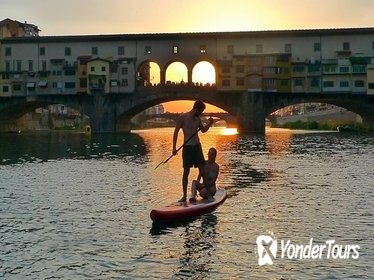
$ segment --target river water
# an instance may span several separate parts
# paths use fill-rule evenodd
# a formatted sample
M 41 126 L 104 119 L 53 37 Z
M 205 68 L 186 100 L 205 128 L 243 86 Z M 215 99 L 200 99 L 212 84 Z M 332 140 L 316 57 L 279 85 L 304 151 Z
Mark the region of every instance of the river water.
M 374 211 L 374 137 L 369 135 L 356 135 L 332 133 L 313 133 L 271 129 L 264 135 L 237 135 L 226 129 L 214 128 L 201 136 L 204 152 L 215 146 L 218 151 L 217 161 L 222 169 L 217 183 L 228 190 L 228 200 L 214 212 L 189 221 L 171 225 L 153 225 L 149 217 L 150 210 L 154 207 L 175 202 L 181 196 L 181 154 L 155 170 L 155 166 L 171 154 L 172 128 L 136 131 L 130 134 L 112 134 L 98 135 L 88 139 L 82 135 L 69 133 L 0 135 L 0 279 L 373 279 L 374 255 Z M 281 246 L 289 240 L 292 245 L 300 244 L 318 246 L 331 239 L 343 247 L 341 254 L 350 253 L 347 259 L 328 257 L 326 248 L 320 259 L 303 258 L 289 259 L 287 253 L 282 257 Z M 259 235 L 272 236 L 278 245 L 273 265 L 259 265 L 259 252 L 255 241 Z M 359 246 L 358 258 L 345 245 Z M 197 175 L 195 170 L 190 175 L 191 179 Z

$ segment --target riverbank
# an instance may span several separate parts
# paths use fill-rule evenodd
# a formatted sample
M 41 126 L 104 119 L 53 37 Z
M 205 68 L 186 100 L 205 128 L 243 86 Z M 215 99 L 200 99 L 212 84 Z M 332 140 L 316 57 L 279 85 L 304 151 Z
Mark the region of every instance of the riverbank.
M 304 121 L 299 120 L 291 122 L 287 122 L 283 124 L 279 124 L 271 127 L 280 128 L 294 129 L 315 130 L 339 130 L 339 126 L 341 128 L 350 128 L 344 131 L 355 132 L 370 133 L 374 133 L 374 127 L 372 126 L 366 125 L 362 123 L 349 122 L 327 121 L 322 122 L 312 121 Z M 342 132 L 344 130 L 340 130 Z

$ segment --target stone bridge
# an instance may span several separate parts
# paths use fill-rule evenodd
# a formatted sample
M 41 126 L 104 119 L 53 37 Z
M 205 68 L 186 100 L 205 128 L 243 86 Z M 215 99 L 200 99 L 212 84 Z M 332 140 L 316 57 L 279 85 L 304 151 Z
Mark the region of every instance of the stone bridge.
M 374 95 L 357 95 L 349 93 L 336 93 L 332 94 L 322 93 L 293 93 L 261 92 L 217 91 L 215 87 L 199 87 L 191 85 L 159 85 L 161 86 L 138 87 L 134 93 L 107 94 L 100 91 L 95 91 L 91 94 L 49 95 L 41 95 L 0 98 L 0 121 L 5 122 L 14 120 L 26 113 L 31 112 L 37 108 L 53 104 L 61 104 L 76 109 L 89 117 L 93 132 L 108 132 L 131 131 L 130 122 L 132 117 L 146 109 L 161 103 L 178 100 L 200 100 L 223 109 L 235 118 L 240 132 L 265 132 L 265 118 L 271 113 L 279 109 L 290 105 L 315 102 L 336 105 L 349 110 L 360 115 L 365 123 L 374 125 Z

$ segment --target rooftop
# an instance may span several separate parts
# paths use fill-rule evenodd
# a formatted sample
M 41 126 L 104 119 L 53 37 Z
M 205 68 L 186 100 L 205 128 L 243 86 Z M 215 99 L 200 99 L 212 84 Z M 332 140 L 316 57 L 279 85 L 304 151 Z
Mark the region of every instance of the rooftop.
M 284 30 L 251 31 L 223 32 L 171 33 L 151 33 L 129 34 L 110 34 L 88 35 L 72 35 L 50 36 L 26 37 L 10 37 L 0 40 L 3 43 L 14 43 L 37 42 L 73 42 L 105 41 L 115 41 L 138 40 L 159 40 L 182 39 L 207 39 L 230 38 L 261 37 L 275 37 L 298 36 L 302 37 L 309 36 L 321 36 L 344 35 L 355 35 L 374 34 L 374 27 L 362 27 L 358 28 L 340 28 L 318 29 L 306 29 Z

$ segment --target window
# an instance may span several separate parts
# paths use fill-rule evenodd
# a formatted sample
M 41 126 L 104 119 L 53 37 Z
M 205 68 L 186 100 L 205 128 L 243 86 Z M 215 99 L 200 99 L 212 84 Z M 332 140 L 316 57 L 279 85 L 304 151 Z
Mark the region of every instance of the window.
M 10 47 L 6 47 L 5 50 L 5 56 L 11 56 L 12 54 L 12 49 Z
M 354 82 L 354 86 L 357 87 L 365 87 L 365 82 L 362 80 L 357 80 Z
M 269 65 L 270 63 L 270 65 L 275 63 L 275 56 L 266 56 L 265 59 L 265 64 Z
M 374 40 L 372 43 L 372 48 L 374 51 Z
M 206 53 L 206 46 L 204 45 L 200 45 L 200 53 Z
M 44 56 L 45 54 L 45 47 L 40 47 L 39 50 L 39 55 Z
M 65 88 L 69 88 L 70 89 L 75 88 L 75 82 L 65 82 Z
M 293 65 L 293 72 L 304 72 L 305 70 L 305 69 L 304 65 Z
M 317 51 L 321 51 L 321 46 L 319 42 L 318 43 L 314 43 L 314 51 L 319 52 Z
M 352 68 L 352 72 L 355 73 L 366 73 L 366 66 L 364 65 L 353 65 Z
M 274 88 L 276 84 L 276 83 L 275 79 L 264 79 L 263 82 L 264 80 L 264 85 L 269 89 Z
M 124 67 L 123 69 L 122 67 L 122 73 L 123 75 L 127 75 L 128 73 L 128 67 Z
M 17 71 L 20 72 L 22 71 L 22 61 L 21 60 L 17 60 Z
M 95 71 L 95 66 L 91 66 L 90 70 L 93 72 Z
M 76 73 L 75 68 L 71 67 L 67 68 L 65 68 L 64 73 L 65 76 L 75 76 Z
M 125 47 L 123 46 L 119 46 L 118 49 L 118 55 L 125 55 Z
M 98 55 L 98 47 L 92 47 L 91 50 L 92 55 Z
M 128 79 L 122 79 L 121 84 L 122 87 L 127 87 L 128 85 Z
M 13 91 L 20 91 L 22 89 L 21 84 L 13 84 Z
M 341 66 L 340 68 L 340 72 L 343 73 L 348 73 L 349 71 L 349 66 Z
M 312 73 L 315 72 L 319 72 L 320 70 L 320 65 L 318 64 L 309 64 L 308 67 L 308 72 Z
M 173 46 L 173 51 L 172 49 L 173 53 L 174 54 L 178 54 L 178 46 Z
M 336 72 L 337 68 L 336 66 L 326 65 L 324 67 L 324 72 L 327 73 L 332 73 Z
M 374 83 L 369 83 L 368 86 L 369 89 L 374 89 Z
M 28 71 L 31 72 L 33 71 L 33 62 L 34 61 L 30 60 L 28 62 Z
M 343 42 L 343 50 L 345 51 L 349 51 L 350 49 L 350 43 L 348 42 Z
M 80 78 L 79 81 L 80 88 L 86 88 L 87 86 L 87 79 L 85 78 Z
M 145 54 L 152 54 L 152 50 L 151 46 L 145 46 Z
M 230 80 L 227 79 L 223 79 L 222 82 L 222 86 L 225 87 L 230 87 Z
M 69 47 L 65 47 L 65 56 L 71 56 L 71 48 Z
M 343 88 L 348 87 L 349 87 L 349 82 L 347 81 L 340 81 L 340 87 L 345 87 Z
M 261 44 L 257 44 L 256 47 L 256 53 L 263 53 L 263 45 Z
M 295 82 L 295 86 L 303 86 L 303 80 L 301 79 L 296 79 Z
M 227 48 L 227 53 L 230 54 L 234 54 L 234 46 L 232 45 L 228 45 Z
M 5 93 L 9 92 L 9 86 L 5 85 L 3 87 L 3 92 Z
M 276 67 L 264 67 L 263 69 L 263 73 L 268 74 L 274 74 L 276 73 L 277 69 Z
M 244 79 L 242 78 L 238 78 L 240 79 L 236 79 L 236 85 L 239 86 L 244 86 Z
M 324 81 L 323 83 L 323 87 L 326 88 L 330 87 L 334 87 L 334 82 L 332 81 Z
M 290 43 L 286 43 L 288 44 L 285 44 L 285 52 L 287 53 L 291 53 L 292 51 L 292 45 Z
M 101 69 L 101 71 L 104 71 L 102 72 L 106 71 L 106 67 L 104 66 L 102 66 Z

